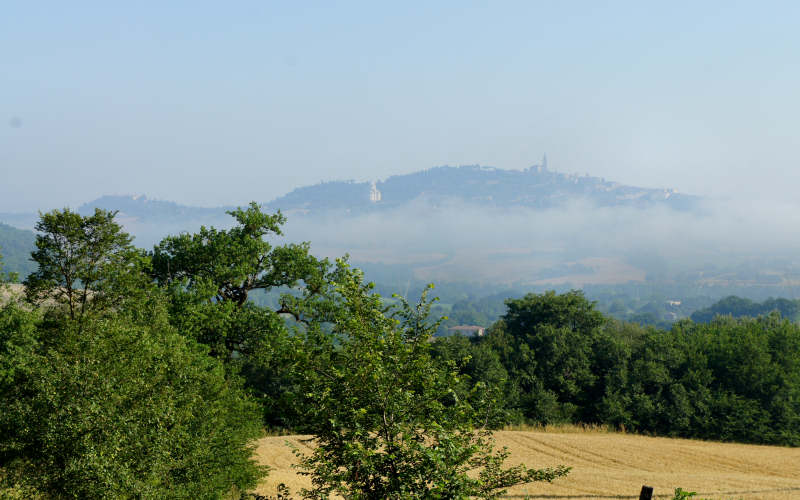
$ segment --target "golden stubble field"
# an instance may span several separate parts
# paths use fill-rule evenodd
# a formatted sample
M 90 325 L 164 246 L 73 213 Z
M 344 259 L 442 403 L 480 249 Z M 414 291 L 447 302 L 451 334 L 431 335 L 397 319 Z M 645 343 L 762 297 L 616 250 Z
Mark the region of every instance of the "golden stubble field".
M 22 285 L 16 284 L 0 284 L 0 306 L 4 305 L 6 302 L 12 298 L 18 298 L 22 296 L 24 292 Z
M 675 487 L 698 492 L 698 497 L 718 499 L 760 499 L 779 500 L 800 499 L 800 449 L 648 437 L 616 433 L 559 430 L 555 431 L 498 431 L 495 436 L 498 446 L 507 446 L 512 452 L 507 464 L 525 463 L 533 468 L 563 464 L 574 467 L 567 477 L 551 483 L 532 483 L 510 489 L 506 498 L 557 499 L 571 500 L 632 498 L 637 499 L 642 485 L 653 486 L 657 498 L 671 498 Z M 296 459 L 285 442 L 289 441 L 301 450 L 309 447 L 300 436 L 265 437 L 258 442 L 257 455 L 260 462 L 273 468 L 270 474 L 257 491 L 263 494 L 275 494 L 277 484 L 285 482 L 294 492 L 310 484 L 307 478 L 296 474 L 292 466 Z

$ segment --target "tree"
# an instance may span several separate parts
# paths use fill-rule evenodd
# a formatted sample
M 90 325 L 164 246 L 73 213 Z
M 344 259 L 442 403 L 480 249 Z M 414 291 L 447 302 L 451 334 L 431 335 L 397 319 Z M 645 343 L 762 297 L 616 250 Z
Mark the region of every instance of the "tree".
M 314 436 L 315 449 L 309 456 L 301 455 L 301 466 L 312 479 L 314 488 L 302 491 L 305 498 L 327 498 L 332 494 L 361 499 L 498 497 L 505 487 L 531 481 L 549 481 L 567 474 L 568 467 L 535 470 L 520 466 L 504 469 L 503 464 L 508 452 L 494 450 L 489 432 L 484 427 L 486 412 L 480 412 L 466 399 L 458 397 L 459 378 L 452 363 L 442 367 L 431 358 L 429 341 L 438 324 L 429 320 L 430 303 L 425 298 L 414 308 L 404 301 L 399 309 L 388 311 L 358 270 L 344 273 L 334 289 L 338 308 L 331 315 L 332 334 L 324 333 L 319 324 L 313 322 L 305 333 L 307 358 L 301 367 L 309 429 Z
M 512 392 L 519 408 L 527 418 L 540 422 L 564 421 L 592 419 L 591 403 L 603 390 L 595 386 L 603 380 L 594 365 L 598 344 L 607 341 L 601 330 L 607 319 L 578 290 L 559 295 L 551 291 L 543 294 L 529 294 L 520 299 L 506 300 L 507 312 L 491 332 L 489 342 L 499 347 L 503 353 L 503 361 L 515 386 Z
M 71 320 L 78 320 L 94 309 L 105 307 L 114 302 L 113 290 L 123 281 L 122 277 L 128 273 L 135 275 L 144 262 L 144 256 L 132 246 L 132 239 L 114 220 L 116 213 L 96 208 L 92 216 L 83 216 L 68 209 L 56 210 L 41 215 L 36 225 L 36 249 L 31 256 L 38 266 L 37 270 L 30 274 L 24 282 L 28 299 L 37 305 L 46 300 L 53 300 L 58 304 L 64 304 Z
M 209 354 L 225 362 L 228 371 L 244 376 L 249 390 L 258 396 L 264 410 L 264 422 L 266 426 L 285 428 L 297 425 L 298 412 L 291 400 L 294 393 L 295 378 L 289 369 L 296 354 L 293 340 L 286 326 L 288 315 L 301 323 L 307 316 L 320 314 L 321 308 L 309 306 L 314 296 L 322 294 L 331 280 L 330 263 L 325 259 L 317 259 L 309 254 L 309 243 L 276 245 L 267 241 L 268 237 L 281 235 L 285 217 L 280 213 L 266 214 L 253 201 L 249 207 L 228 212 L 237 222 L 232 228 L 225 230 L 201 227 L 198 233 L 166 237 L 151 252 L 154 279 L 171 293 L 170 321 L 178 330 L 210 348 Z M 284 291 L 278 308 L 261 307 L 249 299 L 254 291 L 267 292 Z
M 323 286 L 323 272 L 328 262 L 318 260 L 309 254 L 309 243 L 273 246 L 263 238 L 271 234 L 282 235 L 280 227 L 287 220 L 279 211 L 272 215 L 264 213 L 254 201 L 247 209 L 238 209 L 227 212 L 236 219 L 237 225 L 228 230 L 202 227 L 198 233 L 166 237 L 156 246 L 152 254 L 154 276 L 159 283 L 166 284 L 173 282 L 184 283 L 192 290 L 204 295 L 205 300 L 214 299 L 219 302 L 232 302 L 239 308 L 245 304 L 251 291 L 259 289 L 266 290 L 284 286 L 294 286 L 302 280 L 309 288 Z
M 327 285 L 329 262 L 309 255 L 309 243 L 274 246 L 264 239 L 268 235 L 282 235 L 280 227 L 286 220 L 280 212 L 270 215 L 263 212 L 254 201 L 248 208 L 227 212 L 238 221 L 233 228 L 226 230 L 202 227 L 198 233 L 166 237 L 156 246 L 151 254 L 154 279 L 163 286 L 171 287 L 175 295 L 173 317 L 180 321 L 182 330 L 192 334 L 196 339 L 212 348 L 212 354 L 222 359 L 230 360 L 238 356 L 246 356 L 263 349 L 270 336 L 283 334 L 283 323 L 277 314 L 291 314 L 297 321 L 303 318 L 296 297 L 286 295 L 282 300 L 281 307 L 272 312 L 248 302 L 249 294 L 255 290 L 268 291 L 302 286 L 306 292 L 318 293 Z
M 148 271 L 148 257 L 132 247 L 129 238 L 114 221 L 114 213 L 98 210 L 87 218 L 66 209 L 42 215 L 34 258 L 41 267 L 27 279 L 29 298 L 35 303 L 50 299 L 65 306 L 65 314 L 62 309 L 24 307 L 12 300 L 0 310 L 0 468 L 3 481 L 56 498 L 218 498 L 233 491 L 253 486 L 265 471 L 253 463 L 251 441 L 261 433 L 259 408 L 242 388 L 240 378 L 227 374 L 223 364 L 207 355 L 209 349 L 180 334 L 170 323 L 167 312 L 170 296 L 153 283 Z
M 475 408 L 482 411 L 486 408 L 486 425 L 491 428 L 500 428 L 509 423 L 510 417 L 505 409 L 508 375 L 500 360 L 499 354 L 481 337 L 466 337 L 457 334 L 445 337 L 437 337 L 431 345 L 431 354 L 436 363 L 442 365 L 452 364 L 458 370 L 460 383 L 457 389 L 458 396 L 465 399 L 474 398 L 470 402 Z
M 264 424 L 275 429 L 298 426 L 298 410 L 292 402 L 296 379 L 289 369 L 296 355 L 295 342 L 286 326 L 289 316 L 297 322 L 305 322 L 312 316 L 319 316 L 325 309 L 325 300 L 316 300 L 325 294 L 335 272 L 327 259 L 318 259 L 309 254 L 309 243 L 279 245 L 269 242 L 270 237 L 279 236 L 286 219 L 280 212 L 273 214 L 264 213 L 254 201 L 246 208 L 228 212 L 236 221 L 235 226 L 225 230 L 203 227 L 195 234 L 185 233 L 165 238 L 151 252 L 153 279 L 171 293 L 170 321 L 182 333 L 209 347 L 211 356 L 223 361 L 230 372 L 244 376 L 248 387 L 261 401 L 264 412 Z M 260 305 L 254 300 L 249 300 L 255 291 L 274 294 L 282 292 L 279 305 L 270 307 Z
M 549 291 L 543 294 L 529 294 L 520 299 L 510 299 L 506 301 L 507 311 L 503 320 L 511 331 L 529 331 L 541 325 L 549 325 L 555 328 L 567 328 L 585 334 L 589 334 L 595 329 L 603 325 L 606 320 L 600 311 L 596 311 L 594 303 L 587 300 L 582 291 L 575 290 L 562 294 L 557 294 L 553 291 Z
M 168 324 L 162 306 L 157 302 L 139 305 L 140 322 L 127 315 L 85 319 L 79 332 L 76 322 L 65 322 L 61 329 L 42 328 L 38 312 L 10 305 L 0 311 L 0 466 L 7 484 L 22 486 L 53 498 L 219 498 L 230 491 L 253 487 L 264 471 L 253 463 L 251 441 L 261 434 L 257 405 L 245 396 L 235 379 L 226 378 L 222 364 L 208 356 L 204 348 L 176 333 Z

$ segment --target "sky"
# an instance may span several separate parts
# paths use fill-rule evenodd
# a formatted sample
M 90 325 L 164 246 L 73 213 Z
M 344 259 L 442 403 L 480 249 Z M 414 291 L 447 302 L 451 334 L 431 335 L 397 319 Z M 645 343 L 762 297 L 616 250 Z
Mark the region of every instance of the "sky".
M 545 152 L 552 170 L 598 176 L 632 185 L 675 188 L 682 192 L 735 200 L 793 200 L 800 180 L 800 29 L 800 2 L 447 1 L 427 2 L 35 2 L 10 0 L 0 4 L 0 213 L 76 206 L 105 194 L 136 194 L 193 205 L 213 206 L 270 200 L 300 186 L 328 180 L 375 180 L 441 165 L 479 164 L 519 170 L 536 163 Z

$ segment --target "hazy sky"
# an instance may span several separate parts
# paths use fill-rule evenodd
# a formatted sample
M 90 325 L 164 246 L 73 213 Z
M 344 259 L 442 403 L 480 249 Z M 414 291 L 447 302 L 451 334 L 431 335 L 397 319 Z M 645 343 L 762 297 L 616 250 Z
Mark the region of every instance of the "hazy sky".
M 8 1 L 0 4 L 0 212 L 77 205 L 103 194 L 139 194 L 206 206 L 269 200 L 298 186 L 336 179 L 377 179 L 439 165 L 479 164 L 521 169 L 548 155 L 552 169 L 590 174 L 630 184 L 674 188 L 695 194 L 793 199 L 800 173 L 800 2 L 645 2 L 625 2 L 360 2 L 48 2 Z

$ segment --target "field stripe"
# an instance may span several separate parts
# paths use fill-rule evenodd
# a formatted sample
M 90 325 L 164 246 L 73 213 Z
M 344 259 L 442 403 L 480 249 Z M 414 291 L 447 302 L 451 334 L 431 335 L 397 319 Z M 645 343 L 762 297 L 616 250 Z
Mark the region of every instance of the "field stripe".
M 698 497 L 726 500 L 734 499 L 787 500 L 800 498 L 800 449 L 639 436 L 598 431 L 556 432 L 534 431 L 500 431 L 495 434 L 497 447 L 507 446 L 511 453 L 507 464 L 524 463 L 532 467 L 549 467 L 561 464 L 574 467 L 569 476 L 550 483 L 533 483 L 509 489 L 507 498 L 522 498 L 564 500 L 617 499 L 637 499 L 642 485 L 646 484 L 655 488 L 655 498 L 671 498 L 676 487 L 699 492 Z M 296 459 L 284 442 L 288 441 L 299 448 L 309 450 L 308 443 L 301 441 L 301 436 L 263 438 L 258 444 L 257 454 L 261 463 L 271 466 L 273 471 L 258 491 L 262 494 L 274 494 L 277 483 L 284 482 L 295 492 L 310 485 L 307 477 L 298 476 L 291 466 Z

